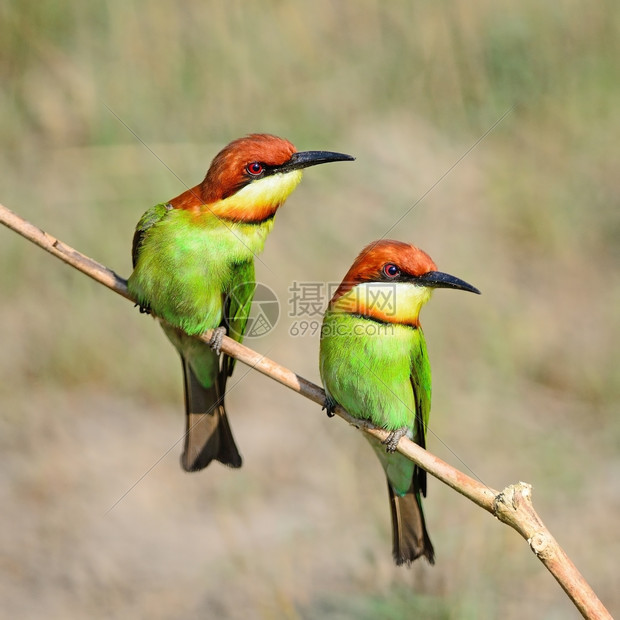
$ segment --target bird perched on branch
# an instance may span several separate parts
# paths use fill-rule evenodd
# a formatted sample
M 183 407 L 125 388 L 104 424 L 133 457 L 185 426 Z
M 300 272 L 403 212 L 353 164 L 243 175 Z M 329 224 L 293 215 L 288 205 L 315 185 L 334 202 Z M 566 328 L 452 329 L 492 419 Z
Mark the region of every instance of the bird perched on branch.
M 424 448 L 431 403 L 431 375 L 425 340 L 419 321 L 419 312 L 435 288 L 452 288 L 480 294 L 476 288 L 453 276 L 437 271 L 436 265 L 425 252 L 409 244 L 388 240 L 378 240 L 366 247 L 355 260 L 330 302 L 323 321 L 320 346 L 320 372 L 327 396 L 325 404 L 330 416 L 338 403 L 353 417 L 369 421 L 375 426 L 389 431 L 389 436 L 383 444 L 373 437 L 368 438 L 386 472 L 391 509 L 393 538 L 393 554 L 396 565 L 408 564 L 424 555 L 430 563 L 434 564 L 434 550 L 426 529 L 421 497 L 426 495 L 426 472 L 395 450 L 401 437 L 406 436 Z
M 184 470 L 193 471 L 206 467 L 213 459 L 232 467 L 241 467 L 242 460 L 231 433 L 224 404 L 226 382 L 234 367 L 234 359 L 220 353 L 222 336 L 227 330 L 232 338 L 242 341 L 255 287 L 254 257 L 263 250 L 266 238 L 273 226 L 275 214 L 302 179 L 302 169 L 319 164 L 355 159 L 349 155 L 323 151 L 298 152 L 289 141 L 267 134 L 253 134 L 232 142 L 215 157 L 203 181 L 170 201 L 153 206 L 139 220 L 133 240 L 132 254 L 134 270 L 128 281 L 129 290 L 144 312 L 149 312 L 163 320 L 162 327 L 180 354 L 183 364 L 187 429 L 181 462 Z M 210 346 L 191 337 L 208 329 L 215 329 Z

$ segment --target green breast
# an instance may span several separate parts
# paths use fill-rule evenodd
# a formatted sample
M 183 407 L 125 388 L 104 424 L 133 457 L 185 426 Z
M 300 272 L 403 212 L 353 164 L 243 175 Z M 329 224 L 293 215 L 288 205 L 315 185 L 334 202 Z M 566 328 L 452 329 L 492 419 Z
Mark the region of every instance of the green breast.
M 406 426 L 414 430 L 416 406 L 411 380 L 413 352 L 419 349 L 423 335 L 421 330 L 402 325 L 381 323 L 350 314 L 327 311 L 324 321 L 320 353 L 320 367 L 322 380 L 330 395 L 353 416 L 369 420 L 377 426 L 392 430 Z M 423 362 L 427 364 L 425 356 Z
M 196 334 L 219 325 L 222 318 L 224 297 L 239 281 L 239 273 L 247 274 L 247 263 L 253 263 L 254 256 L 262 251 L 266 237 L 273 225 L 273 220 L 259 224 L 244 224 L 230 223 L 208 214 L 198 217 L 186 211 L 173 209 L 169 211 L 157 222 L 145 231 L 140 247 L 135 268 L 128 282 L 129 289 L 142 305 L 148 306 L 158 316 L 192 334 Z
M 328 311 L 325 316 L 321 338 L 320 359 L 321 378 L 328 394 L 354 417 L 370 420 L 374 425 L 390 430 L 406 427 L 410 430 L 409 437 L 415 441 L 424 444 L 425 429 L 430 411 L 431 376 L 422 329 L 396 324 L 388 324 L 345 313 Z M 370 442 L 381 462 L 392 487 L 397 494 L 404 495 L 410 488 L 416 469 L 412 462 L 398 453 L 387 453 L 383 444 L 371 437 Z

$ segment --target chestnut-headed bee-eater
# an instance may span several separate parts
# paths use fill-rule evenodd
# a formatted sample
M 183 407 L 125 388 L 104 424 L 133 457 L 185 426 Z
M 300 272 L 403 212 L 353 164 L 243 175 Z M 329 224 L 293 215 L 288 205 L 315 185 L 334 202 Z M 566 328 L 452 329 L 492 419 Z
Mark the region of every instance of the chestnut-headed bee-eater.
M 134 270 L 128 281 L 128 288 L 144 312 L 149 312 L 164 320 L 161 327 L 180 353 L 184 372 L 186 432 L 181 464 L 186 471 L 199 471 L 215 459 L 230 467 L 241 467 L 242 460 L 231 433 L 224 404 L 226 383 L 234 368 L 234 359 L 220 353 L 222 335 L 226 332 L 238 341 L 242 340 L 255 288 L 254 257 L 261 252 L 277 211 L 302 179 L 302 169 L 319 164 L 355 159 L 348 155 L 324 151 L 298 152 L 290 141 L 266 134 L 254 134 L 231 142 L 214 158 L 203 181 L 175 198 L 150 208 L 138 222 L 133 241 L 132 254 Z M 210 346 L 191 337 L 208 329 L 216 329 Z
M 395 450 L 401 437 L 405 435 L 421 446 L 426 447 L 426 435 L 431 403 L 431 374 L 425 340 L 419 321 L 419 312 L 435 288 L 450 288 L 479 293 L 473 286 L 453 276 L 437 271 L 436 265 L 425 252 L 409 244 L 390 240 L 379 240 L 367 246 L 355 260 L 330 302 L 323 321 L 320 346 L 320 373 L 325 389 L 328 415 L 338 403 L 353 417 L 366 420 L 390 433 L 383 445 L 373 437 L 367 436 L 380 460 L 387 477 L 392 519 L 393 554 L 396 565 L 407 564 L 424 555 L 430 563 L 434 564 L 434 550 L 426 529 L 421 497 L 426 495 L 426 472 Z

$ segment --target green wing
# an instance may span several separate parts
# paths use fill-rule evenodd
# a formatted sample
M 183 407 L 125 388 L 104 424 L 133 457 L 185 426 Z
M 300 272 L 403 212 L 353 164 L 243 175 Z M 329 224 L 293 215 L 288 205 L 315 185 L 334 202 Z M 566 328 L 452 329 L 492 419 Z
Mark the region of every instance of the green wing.
M 154 206 L 145 212 L 137 224 L 132 243 L 132 263 L 135 269 L 144 239 L 149 229 L 164 218 L 168 211 L 172 209 L 171 205 L 162 203 Z
M 412 362 L 410 379 L 414 395 L 416 414 L 414 439 L 422 448 L 426 448 L 426 430 L 429 422 L 431 401 L 431 371 L 424 336 L 420 328 L 418 328 L 419 337 L 412 350 Z M 426 484 L 427 480 L 426 471 L 417 467 L 414 474 L 416 488 L 420 490 L 422 494 L 426 497 Z
M 228 336 L 240 343 L 243 341 L 255 288 L 255 273 L 253 261 L 241 262 L 235 266 L 234 284 L 225 301 L 224 310 L 224 323 L 227 328 Z M 235 359 L 224 355 L 223 366 L 224 380 L 233 373 Z

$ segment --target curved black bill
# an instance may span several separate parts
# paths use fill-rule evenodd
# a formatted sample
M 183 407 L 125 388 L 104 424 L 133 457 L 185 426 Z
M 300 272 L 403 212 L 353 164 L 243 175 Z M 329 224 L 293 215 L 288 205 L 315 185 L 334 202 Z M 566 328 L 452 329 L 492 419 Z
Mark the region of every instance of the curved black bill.
M 339 161 L 353 161 L 355 158 L 349 155 L 340 153 L 325 151 L 305 151 L 294 153 L 288 161 L 281 166 L 278 167 L 277 172 L 288 172 L 294 170 L 301 169 L 320 164 Z
M 416 278 L 416 282 L 428 287 L 439 288 L 448 288 L 462 290 L 477 294 L 481 294 L 477 288 L 458 278 L 449 274 L 437 271 L 430 271 Z

